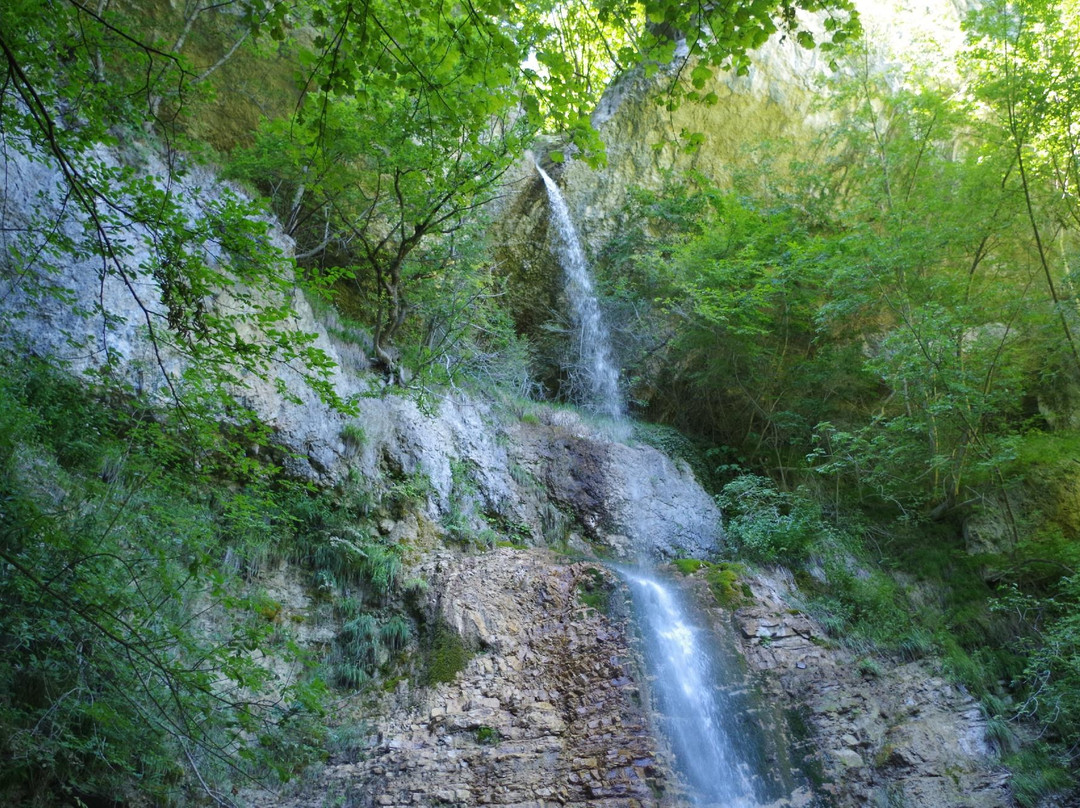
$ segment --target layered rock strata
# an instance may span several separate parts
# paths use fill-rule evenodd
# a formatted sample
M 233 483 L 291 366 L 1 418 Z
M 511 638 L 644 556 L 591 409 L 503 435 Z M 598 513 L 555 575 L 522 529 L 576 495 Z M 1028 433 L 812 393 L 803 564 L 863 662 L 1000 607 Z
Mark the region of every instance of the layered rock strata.
M 429 614 L 453 628 L 478 651 L 453 681 L 426 688 L 401 687 L 385 700 L 360 761 L 330 763 L 302 793 L 287 799 L 257 798 L 260 806 L 319 807 L 334 799 L 353 808 L 423 806 L 510 806 L 522 808 L 586 805 L 601 808 L 655 808 L 675 804 L 662 796 L 672 781 L 665 751 L 653 737 L 649 714 L 632 661 L 626 624 L 582 603 L 581 591 L 614 586 L 610 572 L 589 563 L 566 563 L 546 552 L 505 550 L 464 558 L 445 554 L 424 564 L 433 582 Z
M 1007 788 L 1008 773 L 996 765 L 983 714 L 974 697 L 946 680 L 926 661 L 897 664 L 882 661 L 860 664 L 851 652 L 837 647 L 818 624 L 791 605 L 782 581 L 760 575 L 752 584 L 755 604 L 736 610 L 733 615 L 744 653 L 768 699 L 786 705 L 793 727 L 793 745 L 804 766 L 818 781 L 814 786 L 819 798 L 838 808 L 872 805 L 909 805 L 960 808 L 1003 808 L 1014 804 Z M 731 613 L 717 609 L 715 618 L 730 621 Z

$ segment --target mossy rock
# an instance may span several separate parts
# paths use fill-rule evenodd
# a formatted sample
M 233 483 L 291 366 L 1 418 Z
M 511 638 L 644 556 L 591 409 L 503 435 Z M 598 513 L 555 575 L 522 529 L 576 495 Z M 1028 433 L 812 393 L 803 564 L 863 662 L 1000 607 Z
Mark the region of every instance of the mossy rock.
M 607 613 L 612 589 L 610 581 L 601 570 L 595 567 L 590 567 L 585 570 L 577 585 L 579 603 L 585 607 L 603 613 Z
M 450 627 L 443 623 L 438 623 L 434 629 L 429 642 L 424 649 L 424 668 L 421 678 L 421 683 L 426 686 L 452 682 L 459 672 L 463 671 L 472 655 L 461 636 Z
M 690 575 L 700 570 L 701 568 L 709 566 L 709 563 L 698 559 L 677 559 L 670 563 L 683 575 Z
M 710 562 L 698 559 L 678 559 L 671 563 L 682 575 L 694 575 L 704 570 L 704 577 L 717 603 L 724 608 L 735 609 L 749 602 L 754 597 L 748 584 L 740 579 L 748 573 L 744 565 L 732 562 Z
M 723 562 L 715 565 L 711 565 L 705 576 L 709 584 L 710 589 L 719 605 L 731 609 L 737 608 L 743 605 L 752 598 L 752 593 L 747 583 L 740 581 L 740 576 L 745 575 L 746 571 L 745 567 L 739 564 Z

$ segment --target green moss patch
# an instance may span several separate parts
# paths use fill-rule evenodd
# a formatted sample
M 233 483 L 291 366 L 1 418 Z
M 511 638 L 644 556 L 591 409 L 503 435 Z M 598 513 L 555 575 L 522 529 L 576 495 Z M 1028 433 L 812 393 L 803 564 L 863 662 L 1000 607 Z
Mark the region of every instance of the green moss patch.
M 438 623 L 434 629 L 423 653 L 424 669 L 421 676 L 421 683 L 426 686 L 433 686 L 440 683 L 449 683 L 465 668 L 472 655 L 460 635 L 444 623 Z
M 710 562 L 697 559 L 678 559 L 671 563 L 682 575 L 694 575 L 702 572 L 717 603 L 725 608 L 734 609 L 744 605 L 752 599 L 752 592 L 748 584 L 740 579 L 748 573 L 744 565 L 732 562 Z
M 671 563 L 682 575 L 690 575 L 696 572 L 702 568 L 708 566 L 708 562 L 697 559 L 677 559 Z
M 606 613 L 609 602 L 610 592 L 611 591 L 609 582 L 601 570 L 594 567 L 589 567 L 584 572 L 577 585 L 579 602 L 587 608 Z

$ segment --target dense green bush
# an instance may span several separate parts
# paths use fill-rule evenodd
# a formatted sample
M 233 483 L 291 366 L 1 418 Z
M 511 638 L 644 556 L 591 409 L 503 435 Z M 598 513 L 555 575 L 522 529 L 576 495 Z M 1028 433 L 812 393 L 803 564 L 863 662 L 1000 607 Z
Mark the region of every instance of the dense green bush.
M 743 557 L 763 563 L 796 564 L 805 559 L 813 544 L 822 540 L 833 531 L 822 517 L 820 509 L 808 498 L 779 490 L 771 480 L 757 475 L 742 475 L 724 487 L 717 500 L 726 514 L 726 529 L 728 538 Z

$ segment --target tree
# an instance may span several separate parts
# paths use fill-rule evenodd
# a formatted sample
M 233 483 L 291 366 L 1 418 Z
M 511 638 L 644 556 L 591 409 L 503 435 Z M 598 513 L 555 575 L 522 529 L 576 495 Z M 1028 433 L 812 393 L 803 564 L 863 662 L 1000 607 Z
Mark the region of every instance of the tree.
M 487 108 L 488 114 L 520 108 L 532 126 L 565 133 L 591 159 L 599 159 L 600 144 L 587 120 L 601 89 L 596 75 L 643 65 L 652 70 L 672 60 L 679 42 L 686 42 L 694 69 L 693 84 L 700 89 L 716 69 L 747 70 L 750 52 L 780 30 L 809 48 L 819 44 L 803 11 L 822 16 L 823 48 L 835 48 L 859 28 L 851 0 L 765 0 L 756 3 L 733 0 L 698 7 L 673 0 L 652 0 L 644 4 L 619 0 L 601 0 L 595 3 L 542 0 L 514 7 L 512 16 L 504 0 L 480 0 L 464 6 L 437 4 L 404 8 L 388 3 L 337 0 L 313 10 L 312 21 L 331 32 L 319 40 L 318 73 L 312 76 L 312 85 L 340 95 L 373 88 L 399 88 L 414 95 L 428 93 L 437 96 L 453 84 L 474 91 L 469 103 Z
M 254 530 L 233 516 L 248 498 L 259 495 L 259 475 L 268 471 L 246 463 L 215 426 L 182 429 L 164 413 L 111 406 L 77 380 L 41 361 L 5 359 L 0 391 L 0 661 L 0 800 L 14 806 L 129 801 L 138 790 L 143 798 L 169 804 L 185 793 L 200 792 L 215 805 L 233 805 L 221 783 L 253 784 L 290 776 L 314 751 L 308 724 L 321 710 L 321 684 L 301 676 L 282 677 L 259 659 L 269 649 L 294 672 L 301 670 L 302 653 L 270 620 L 277 606 L 244 581 L 243 568 L 222 561 L 223 546 L 232 546 L 235 559 L 251 560 L 243 540 Z M 264 533 L 288 532 L 291 525 L 277 498 L 263 496 L 255 521 Z M 222 506 L 215 514 L 202 474 L 228 475 L 240 484 L 215 496 Z
M 275 208 L 298 242 L 301 258 L 323 282 L 348 279 L 361 300 L 371 301 L 366 313 L 373 329 L 372 351 L 389 375 L 397 376 L 400 364 L 393 347 L 410 311 L 412 288 L 447 271 L 431 250 L 417 250 L 423 244 L 447 242 L 446 261 L 454 253 L 448 240 L 500 191 L 501 178 L 522 150 L 524 128 L 503 118 L 490 118 L 485 109 L 471 106 L 476 99 L 459 97 L 456 89 L 443 90 L 437 99 L 423 94 L 413 96 L 396 89 L 379 94 L 372 89 L 365 92 L 365 107 L 354 97 L 313 99 L 316 109 L 290 124 L 267 123 L 252 149 L 239 157 L 232 170 L 272 191 Z
M 986 4 L 969 21 L 972 44 L 967 58 L 977 94 L 989 106 L 1008 144 L 1014 170 L 1007 179 L 1016 183 L 1023 198 L 1032 240 L 1048 293 L 1054 305 L 1076 372 L 1080 372 L 1080 337 L 1076 336 L 1077 314 L 1064 244 L 1075 237 L 1068 230 L 1080 222 L 1076 185 L 1080 141 L 1076 121 L 1080 105 L 1080 46 L 1076 45 L 1080 27 L 1080 18 L 1073 3 L 1041 0 L 999 1 Z M 1055 256 L 1055 240 L 1063 245 Z

